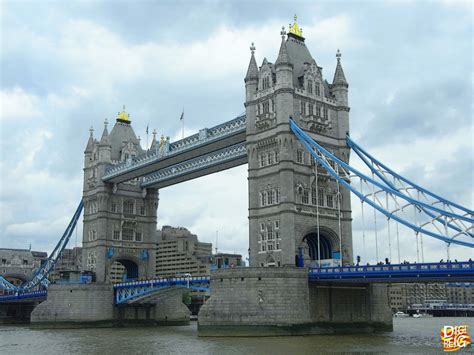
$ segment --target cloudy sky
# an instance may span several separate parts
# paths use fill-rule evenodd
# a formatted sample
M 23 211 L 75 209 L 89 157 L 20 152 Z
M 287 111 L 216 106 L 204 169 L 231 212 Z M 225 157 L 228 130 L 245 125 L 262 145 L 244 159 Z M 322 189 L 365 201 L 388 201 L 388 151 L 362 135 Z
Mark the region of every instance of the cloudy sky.
M 259 63 L 266 57 L 274 63 L 278 53 L 281 25 L 287 26 L 296 12 L 310 51 L 328 80 L 332 81 L 336 49 L 341 48 L 343 68 L 350 85 L 351 136 L 368 150 L 399 172 L 446 197 L 473 208 L 473 47 L 473 9 L 470 2 L 450 1 L 155 1 L 0 1 L 0 71 L 1 75 L 0 100 L 0 247 L 24 248 L 51 251 L 63 232 L 81 197 L 83 154 L 91 124 L 101 134 L 105 117 L 112 121 L 124 103 L 131 115 L 133 127 L 146 146 L 146 125 L 174 139 L 180 136 L 179 116 L 184 107 L 186 132 L 190 134 L 233 118 L 244 111 L 244 79 L 250 55 L 249 46 L 253 40 L 257 48 L 256 56 Z M 159 225 L 186 226 L 204 241 L 215 242 L 218 230 L 218 250 L 246 254 L 248 242 L 246 166 L 160 190 Z M 359 204 L 354 200 L 354 253 L 373 260 L 373 248 L 363 256 Z M 446 257 L 443 244 L 425 238 L 425 258 L 434 260 Z M 412 234 L 406 232 L 402 238 L 402 253 L 405 259 L 416 260 Z M 472 250 L 452 247 L 452 259 L 469 257 Z M 367 243 L 373 243 L 373 232 L 367 231 Z M 77 229 L 77 244 L 82 239 L 82 228 Z M 380 248 L 387 257 L 386 245 Z M 70 245 L 76 245 L 75 234 Z

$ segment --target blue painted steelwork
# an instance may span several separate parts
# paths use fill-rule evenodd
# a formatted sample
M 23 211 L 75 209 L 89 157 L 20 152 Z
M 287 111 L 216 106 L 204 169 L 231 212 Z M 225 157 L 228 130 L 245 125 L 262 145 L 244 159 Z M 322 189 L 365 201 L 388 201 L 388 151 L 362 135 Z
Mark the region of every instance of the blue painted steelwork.
M 446 207 L 455 208 L 463 211 L 466 215 L 461 215 L 451 211 L 459 217 L 473 216 L 474 211 L 441 197 L 425 189 L 396 173 L 371 155 L 358 145 L 347 135 L 346 140 L 347 143 L 373 173 L 391 188 L 400 192 L 404 191 L 408 192 L 409 189 L 413 189 L 426 198 L 427 195 L 435 200 L 431 202 L 431 206 L 438 204 L 445 206 L 443 210 L 446 211 Z M 474 238 L 474 233 L 467 231 L 465 225 L 463 229 L 449 222 L 444 222 L 441 215 L 437 216 L 433 213 L 429 211 L 425 208 L 422 209 L 431 217 L 450 228 Z M 396 187 L 395 181 L 400 182 L 402 186 L 399 188 Z M 383 174 L 388 174 L 393 180 L 393 182 L 387 179 L 387 177 Z M 407 184 L 409 186 L 403 186 L 403 183 Z
M 308 275 L 310 281 L 326 281 L 337 282 L 341 281 L 360 282 L 372 282 L 376 281 L 391 282 L 415 282 L 423 280 L 469 280 L 474 281 L 474 262 L 469 261 L 465 262 L 454 262 L 407 264 L 369 265 L 360 265 L 339 267 L 313 268 L 309 268 Z
M 165 278 L 119 283 L 114 285 L 115 304 L 132 303 L 136 302 L 144 296 L 172 287 L 182 287 L 202 291 L 209 291 L 210 276 L 201 276 L 199 277 L 183 277 Z
M 378 160 L 371 155 L 360 146 L 356 143 L 347 135 L 346 140 L 349 147 L 356 151 L 359 156 L 363 155 L 370 159 L 370 160 L 384 169 L 388 173 L 396 178 L 401 180 L 420 191 L 425 193 L 436 199 L 437 199 L 446 204 L 450 205 L 467 213 L 472 215 L 474 212 L 465 207 L 448 200 L 418 185 L 393 171 L 389 167 Z M 370 169 L 371 165 L 367 164 Z
M 10 283 L 2 277 L 0 280 L 0 287 L 8 292 L 22 292 L 20 293 L 28 292 L 40 285 L 47 287 L 49 283 L 48 276 L 55 266 L 67 244 L 72 234 L 83 209 L 83 201 L 81 200 L 66 230 L 50 255 L 43 263 L 41 267 L 36 271 L 32 279 L 24 283 L 18 287 Z
M 37 291 L 20 293 L 1 295 L 0 298 L 0 303 L 5 302 L 12 301 L 16 301 L 28 299 L 37 299 L 46 298 L 47 296 L 47 291 L 43 290 L 41 291 Z
M 427 207 L 443 215 L 455 218 L 459 218 L 456 214 L 439 209 L 435 207 L 413 199 L 388 186 L 382 184 L 376 181 L 339 159 L 311 138 L 308 134 L 298 127 L 294 121 L 290 118 L 290 127 L 296 136 L 314 159 L 324 167 L 332 177 L 338 181 L 342 185 L 348 189 L 364 202 L 368 204 L 387 217 L 396 221 L 406 226 L 415 231 L 443 241 L 450 244 L 456 244 L 472 248 L 474 248 L 474 243 L 457 240 L 448 236 L 421 227 L 387 210 L 381 205 L 370 199 L 360 191 L 355 188 L 354 185 L 349 183 L 349 176 L 348 172 L 351 172 L 364 181 L 378 188 L 393 197 L 397 197 L 415 206 Z M 331 160 L 336 164 L 341 167 L 342 172 L 347 174 L 341 177 L 329 164 L 327 159 Z M 468 222 L 474 225 L 474 219 L 468 217 L 462 216 L 463 220 Z M 321 153 L 320 157 L 317 152 Z
M 245 132 L 246 128 L 246 115 L 242 114 L 234 119 L 223 123 L 211 128 L 202 130 L 198 133 L 169 144 L 167 151 L 148 152 L 133 159 L 133 160 L 120 163 L 107 168 L 103 180 L 106 181 L 112 178 L 123 174 L 157 162 L 164 159 L 207 144 L 224 139 L 228 137 L 236 134 Z
M 222 164 L 237 160 L 247 156 L 246 144 L 244 142 L 201 156 L 186 161 L 160 170 L 151 174 L 144 176 L 141 186 L 144 187 L 148 187 L 188 174 Z

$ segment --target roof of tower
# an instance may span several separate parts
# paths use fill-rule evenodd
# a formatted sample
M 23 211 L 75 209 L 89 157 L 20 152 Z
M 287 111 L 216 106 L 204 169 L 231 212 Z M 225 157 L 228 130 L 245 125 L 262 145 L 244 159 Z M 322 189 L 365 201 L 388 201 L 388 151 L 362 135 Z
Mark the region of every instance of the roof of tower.
M 92 126 L 91 126 L 90 130 L 89 128 L 90 134 L 84 153 L 88 153 L 92 152 L 93 148 L 94 140 L 93 136 L 93 132 L 94 130 Z
M 109 136 L 107 127 L 108 123 L 107 119 L 105 119 L 104 124 L 104 129 L 99 145 L 103 146 L 108 145 L 110 145 L 109 138 Z
M 254 54 L 255 48 L 253 41 L 250 48 L 251 52 L 251 57 L 247 72 L 245 79 L 246 82 L 253 79 L 258 81 L 258 69 L 255 58 Z
M 151 151 L 156 151 L 158 148 L 158 144 L 156 139 L 156 135 L 157 133 L 155 128 L 152 133 L 153 135 L 153 137 L 150 148 L 148 149 Z
M 111 156 L 112 160 L 121 160 L 121 151 L 124 144 L 129 142 L 133 143 L 138 152 L 139 153 L 143 153 L 143 149 L 141 147 L 138 139 L 129 121 L 118 117 L 116 122 L 108 137 L 109 139 L 109 143 L 111 146 Z M 128 114 L 126 114 L 126 118 L 128 119 Z
M 281 32 L 282 40 L 277 60 L 276 59 L 275 65 L 289 64 L 291 65 L 290 59 L 285 39 L 285 35 L 286 35 L 284 27 L 283 27 Z
M 341 85 L 348 86 L 348 84 L 343 71 L 340 59 L 341 59 L 341 54 L 339 49 L 338 48 L 336 56 L 337 60 L 337 64 L 333 80 L 333 85 Z
M 305 67 L 305 63 L 310 63 L 314 61 L 309 51 L 304 42 L 292 36 L 288 36 L 285 45 L 289 57 L 289 61 L 293 66 L 293 76 L 295 87 L 298 83 L 298 78 L 304 74 Z

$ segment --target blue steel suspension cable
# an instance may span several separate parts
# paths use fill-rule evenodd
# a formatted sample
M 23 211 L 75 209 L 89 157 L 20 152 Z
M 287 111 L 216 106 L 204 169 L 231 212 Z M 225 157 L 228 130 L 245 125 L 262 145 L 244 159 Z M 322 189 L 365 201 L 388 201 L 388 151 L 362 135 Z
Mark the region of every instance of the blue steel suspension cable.
M 361 148 L 348 136 L 346 139 L 347 144 L 361 159 L 372 172 L 391 188 L 400 192 L 395 185 L 395 179 L 401 180 L 410 185 L 417 190 L 419 197 L 419 192 L 423 192 L 432 197 L 440 200 L 445 205 L 446 200 L 433 193 L 432 193 L 427 190 L 422 188 L 397 174 L 371 156 Z M 385 169 L 388 173 L 392 175 L 394 179 L 394 183 L 390 182 L 386 177 L 373 167 L 374 163 Z M 474 234 L 448 222 L 448 227 L 462 233 L 474 238 Z M 422 207 L 420 207 L 424 212 L 438 222 L 443 224 L 445 222 L 441 220 L 442 215 L 438 216 Z M 474 212 L 462 206 L 451 202 L 449 205 L 462 210 L 472 215 Z M 463 215 L 452 212 L 458 219 Z M 366 159 L 368 158 L 372 161 L 370 162 Z M 418 196 L 417 198 L 418 202 L 420 200 Z
M 453 239 L 447 238 L 441 235 L 417 226 L 394 214 L 377 205 L 360 192 L 351 186 L 347 181 L 336 174 L 326 161 L 318 156 L 312 148 L 311 146 L 313 146 L 327 157 L 348 170 L 353 172 L 360 178 L 380 188 L 385 191 L 401 198 L 413 204 L 418 204 L 410 198 L 396 191 L 373 180 L 369 177 L 361 173 L 351 166 L 340 160 L 317 143 L 302 130 L 298 127 L 294 121 L 290 118 L 290 127 L 296 136 L 314 158 L 323 165 L 330 174 L 353 193 L 360 199 L 366 202 L 381 213 L 406 226 L 413 230 L 417 230 L 422 233 L 429 236 L 443 241 L 447 243 L 451 243 L 473 248 L 474 248 L 474 243 L 470 243 Z
M 448 205 L 450 205 L 467 213 L 468 214 L 473 215 L 474 211 L 470 210 L 467 208 L 444 198 L 418 185 L 404 177 L 398 174 L 391 169 L 387 166 L 375 158 L 366 151 L 360 146 L 356 143 L 347 135 L 346 140 L 349 147 L 353 149 L 359 156 L 361 156 L 359 153 L 367 157 L 376 164 L 381 167 L 390 174 L 400 180 L 410 185 L 420 191 L 435 198 Z M 389 184 L 391 182 L 386 182 Z
M 21 285 L 21 286 L 16 289 L 23 292 L 30 290 L 38 285 L 44 281 L 52 270 L 60 257 L 62 252 L 66 246 L 70 238 L 80 216 L 84 205 L 82 199 L 81 200 L 72 218 L 63 235 L 55 247 L 53 251 L 50 256 L 36 272 L 32 279 Z
M 344 162 L 335 156 L 323 147 L 317 143 L 302 130 L 296 124 L 291 118 L 290 121 L 290 126 L 296 135 L 295 129 L 298 132 L 303 140 L 307 140 L 308 144 L 308 148 L 311 152 L 311 145 L 315 146 L 319 150 L 326 156 L 348 170 L 356 174 L 361 178 L 366 181 L 368 181 L 383 190 L 390 193 L 403 199 L 411 204 L 419 205 L 434 210 L 441 214 L 451 217 L 455 217 L 459 219 L 463 220 L 469 223 L 474 223 L 474 219 L 464 216 L 458 216 L 458 215 L 448 211 L 445 211 L 436 207 L 414 199 L 399 192 L 399 191 L 383 185 L 377 181 L 373 180 L 368 176 L 362 173 L 353 167 Z

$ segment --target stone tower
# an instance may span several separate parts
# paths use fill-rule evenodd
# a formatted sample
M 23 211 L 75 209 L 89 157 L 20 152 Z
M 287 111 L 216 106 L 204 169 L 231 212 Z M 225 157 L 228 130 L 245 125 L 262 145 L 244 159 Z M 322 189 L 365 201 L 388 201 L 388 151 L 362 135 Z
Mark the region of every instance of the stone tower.
M 332 85 L 322 78 L 322 70 L 310 54 L 296 20 L 287 35 L 283 27 L 281 32 L 282 40 L 277 59 L 273 65 L 265 58 L 259 69 L 256 63 L 253 42 L 251 48 L 251 59 L 245 79 L 246 95 L 247 135 L 249 195 L 249 229 L 250 261 L 251 266 L 309 265 L 322 263 L 329 264 L 339 264 L 341 247 L 343 264 L 352 264 L 352 242 L 350 192 L 338 186 L 321 165 L 317 165 L 290 130 L 289 117 L 293 118 L 301 128 L 344 161 L 348 162 L 350 151 L 344 142 L 349 129 L 348 85 L 341 64 L 339 50 L 337 54 L 337 64 Z
M 142 278 L 150 278 L 155 276 L 156 225 L 157 219 L 158 193 L 156 189 L 142 189 L 137 179 L 118 184 L 103 183 L 102 178 L 108 165 L 125 164 L 143 151 L 131 125 L 130 117 L 123 109 L 118 115 L 116 122 L 110 134 L 107 129 L 107 120 L 100 141 L 94 140 L 92 128 L 85 152 L 83 197 L 84 205 L 83 248 L 83 269 L 94 271 L 98 282 L 109 282 L 112 265 L 116 262 L 122 264 L 125 268 L 128 279 Z

